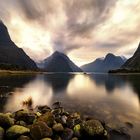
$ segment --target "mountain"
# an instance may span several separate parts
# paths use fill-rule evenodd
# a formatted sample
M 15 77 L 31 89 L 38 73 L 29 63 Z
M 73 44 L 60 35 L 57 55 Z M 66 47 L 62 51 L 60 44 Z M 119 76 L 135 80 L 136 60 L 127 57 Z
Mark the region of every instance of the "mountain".
M 140 42 L 139 45 L 133 56 L 125 62 L 123 66 L 120 68 L 125 69 L 129 69 L 140 70 Z
M 82 72 L 82 70 L 77 66 L 64 54 L 60 52 L 57 51 L 55 52 L 50 56 L 44 60 L 42 60 L 44 61 L 37 66 L 40 66 L 45 70 L 49 72 Z
M 82 66 L 81 69 L 86 72 L 109 72 L 107 71 L 117 69 L 119 68 L 125 63 L 126 59 L 125 57 L 117 56 L 116 56 L 113 54 L 110 53 L 106 55 L 105 58 L 99 58 L 92 62 L 88 64 Z
M 37 69 L 37 67 L 35 63 L 23 50 L 23 49 L 17 47 L 15 43 L 12 41 L 7 28 L 1 20 L 0 23 L 0 69 L 31 69 L 31 70 L 33 69 Z

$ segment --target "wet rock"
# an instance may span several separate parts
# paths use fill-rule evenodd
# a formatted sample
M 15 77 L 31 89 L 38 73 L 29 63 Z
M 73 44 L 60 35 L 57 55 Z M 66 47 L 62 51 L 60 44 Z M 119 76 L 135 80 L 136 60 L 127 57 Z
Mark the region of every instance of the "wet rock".
M 85 122 L 82 124 L 82 130 L 88 134 L 88 135 L 92 136 L 103 135 L 104 133 L 104 128 L 101 123 L 100 121 L 96 120 L 89 120 Z
M 76 137 L 72 138 L 72 140 L 79 140 L 77 139 L 79 138 Z
M 59 108 L 57 109 L 52 110 L 52 112 L 55 116 L 60 115 L 61 115 L 61 109 Z
M 76 125 L 80 123 L 81 123 L 81 118 L 79 113 L 75 113 L 71 114 L 69 117 L 68 115 L 67 122 L 67 126 L 70 128 L 72 128 Z
M 7 128 L 13 125 L 14 125 L 14 119 L 12 118 L 11 117 L 9 114 L 6 114 L 0 113 L 0 126 L 4 127 L 2 128 Z
M 81 128 L 80 124 L 76 124 L 78 125 L 75 125 L 73 129 L 74 133 L 75 136 L 80 137 L 81 135 Z
M 48 112 L 40 116 L 37 120 L 38 121 L 42 121 L 46 123 L 49 127 L 53 127 L 52 126 L 54 123 L 54 119 L 55 121 L 53 114 L 50 112 Z
M 64 110 L 63 115 L 68 116 L 71 114 L 69 112 L 65 112 Z
M 21 136 L 16 140 L 31 140 L 30 137 L 22 135 L 23 136 Z
M 73 134 L 74 134 L 72 129 L 67 128 L 63 131 L 62 138 L 64 140 L 71 140 L 73 136 Z
M 4 130 L 1 126 L 0 129 L 0 140 L 4 140 Z
M 53 133 L 51 128 L 49 127 L 48 126 L 45 122 L 43 122 L 39 121 L 41 122 L 37 122 L 31 126 L 30 131 L 31 137 L 32 135 L 33 140 L 39 140 L 46 137 L 51 137 Z
M 59 136 L 57 135 L 52 139 L 55 140 L 61 140 L 63 139 Z
M 11 126 L 6 132 L 6 135 L 8 139 L 14 139 L 15 137 L 15 139 L 19 137 L 21 135 L 28 134 L 30 131 L 31 130 L 27 128 L 22 126 L 16 125 Z
M 57 132 L 62 132 L 64 129 L 62 124 L 60 123 L 55 124 L 53 126 L 53 130 Z
M 43 140 L 53 140 L 50 138 L 42 138 L 44 139 L 40 139 Z
M 63 115 L 61 118 L 61 120 L 62 124 L 66 124 L 67 120 L 67 116 Z
M 134 127 L 132 123 L 128 122 L 125 122 L 125 123 L 127 127 L 132 129 Z
M 39 116 L 43 115 L 39 112 L 37 112 L 35 113 L 37 117 L 41 117 Z
M 129 134 L 121 132 L 122 131 L 116 130 L 111 130 L 110 133 L 110 140 L 131 140 L 131 136 Z
M 46 105 L 42 106 L 38 106 L 38 111 L 42 113 L 43 114 L 51 111 L 50 107 L 49 107 Z
M 61 102 L 55 102 L 52 106 L 52 108 L 57 109 L 61 107 Z
M 17 120 L 16 125 L 26 126 L 26 123 L 23 121 L 18 121 Z
M 20 121 L 21 120 L 27 123 L 28 124 L 32 124 L 36 118 L 36 117 L 34 113 L 31 113 L 27 110 L 19 110 L 21 111 L 17 111 L 15 114 L 15 119 Z

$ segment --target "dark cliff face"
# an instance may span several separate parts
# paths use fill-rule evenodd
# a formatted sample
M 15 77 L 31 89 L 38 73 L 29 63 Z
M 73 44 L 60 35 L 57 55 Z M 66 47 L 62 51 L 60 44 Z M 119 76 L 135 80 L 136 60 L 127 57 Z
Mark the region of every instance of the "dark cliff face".
M 12 41 L 8 32 L 7 28 L 1 20 L 0 22 L 0 44 L 6 45 L 10 44 L 8 45 L 12 44 Z
M 132 57 L 126 61 L 126 63 L 120 68 L 131 69 L 135 69 L 133 70 L 137 69 L 135 70 L 140 70 L 140 43 L 137 49 Z
M 44 69 L 49 72 L 82 72 L 82 70 L 77 66 L 64 54 L 57 51 L 55 52 L 49 57 L 42 62 L 44 64 L 42 64 Z
M 2 68 L 2 69 L 6 68 L 6 69 L 10 67 L 10 69 L 17 67 L 15 68 L 20 69 L 37 69 L 37 67 L 35 63 L 23 50 L 23 49 L 17 47 L 13 41 L 12 41 L 8 32 L 8 29 L 7 28 L 1 20 L 0 23 L 0 68 Z
M 126 59 L 119 56 L 114 56 L 116 55 L 110 53 L 108 54 L 107 54 L 105 58 L 99 58 L 92 62 L 88 64 L 84 65 L 80 68 L 83 68 L 81 69 L 87 72 L 109 72 L 107 71 L 117 69 L 119 68 L 125 63 Z

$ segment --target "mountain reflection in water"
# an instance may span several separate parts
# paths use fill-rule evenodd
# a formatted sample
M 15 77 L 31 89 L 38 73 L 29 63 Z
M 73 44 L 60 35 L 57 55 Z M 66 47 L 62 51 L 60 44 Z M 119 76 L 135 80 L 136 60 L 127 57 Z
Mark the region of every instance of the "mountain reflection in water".
M 46 104 L 50 105 L 57 100 L 62 102 L 63 106 L 69 111 L 76 111 L 80 112 L 85 115 L 92 115 L 96 118 L 104 120 L 108 123 L 116 123 L 116 125 L 124 125 L 125 122 L 130 122 L 135 126 L 131 132 L 133 140 L 138 140 L 139 136 L 140 122 L 140 89 L 139 85 L 140 81 L 140 75 L 119 75 L 97 74 L 79 74 L 81 73 L 69 74 L 64 73 L 59 74 L 55 74 L 51 74 L 32 76 L 10 76 L 0 77 L 0 109 L 5 112 L 11 111 L 15 111 L 23 107 L 22 102 L 32 96 L 33 102 L 33 106 L 42 105 Z

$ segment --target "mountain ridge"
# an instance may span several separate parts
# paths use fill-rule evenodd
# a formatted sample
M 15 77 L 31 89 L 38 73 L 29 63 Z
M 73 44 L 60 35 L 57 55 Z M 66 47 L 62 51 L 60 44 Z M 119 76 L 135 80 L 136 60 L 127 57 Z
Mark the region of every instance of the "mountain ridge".
M 125 64 L 124 62 L 124 66 L 123 64 L 121 68 L 124 69 L 139 69 L 140 71 L 140 42 L 138 46 L 138 47 L 134 53 L 132 57 L 127 60 Z
M 114 69 L 119 68 L 123 65 L 126 60 L 125 56 L 123 59 L 121 56 L 115 56 L 114 54 L 110 53 L 109 53 L 103 58 L 98 58 L 94 61 L 90 63 L 86 64 L 82 66 L 81 67 L 83 71 L 88 72 L 108 72 L 110 70 Z
M 43 60 L 43 61 L 39 64 L 43 66 L 42 68 L 47 71 L 50 72 L 82 72 L 82 70 L 71 61 L 68 56 L 65 55 L 65 54 L 58 51 L 55 51 L 52 55 Z
M 12 41 L 7 28 L 5 24 L 1 21 L 0 22 L 0 69 L 28 69 L 30 70 L 37 69 L 36 63 L 26 54 L 22 48 L 20 48 Z

